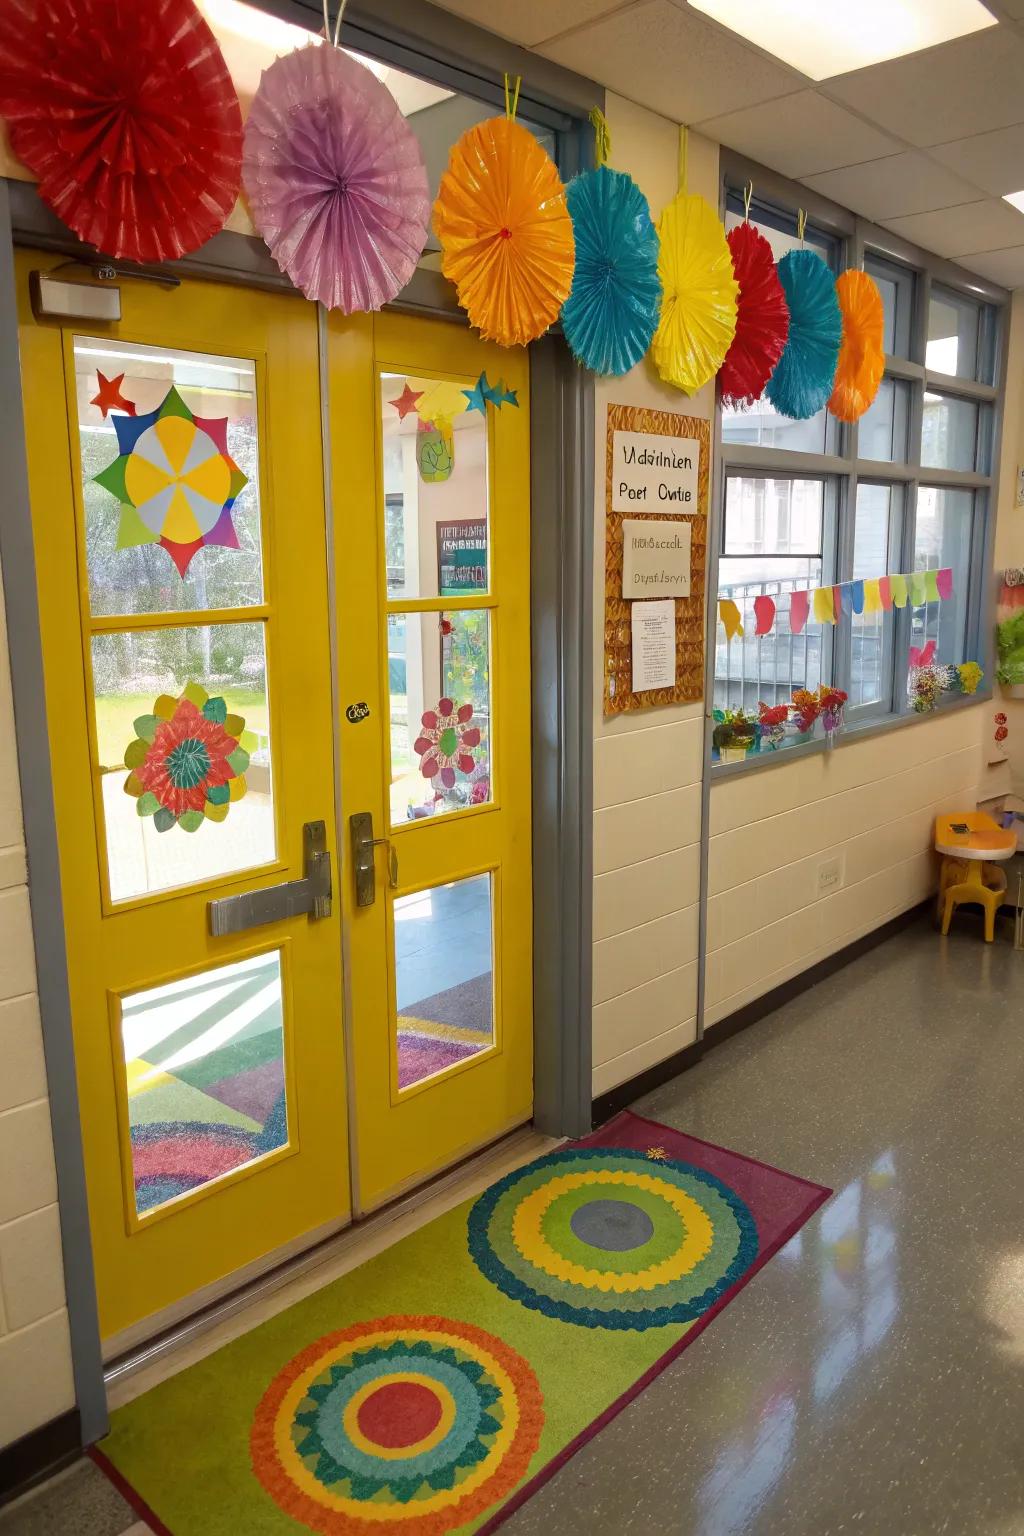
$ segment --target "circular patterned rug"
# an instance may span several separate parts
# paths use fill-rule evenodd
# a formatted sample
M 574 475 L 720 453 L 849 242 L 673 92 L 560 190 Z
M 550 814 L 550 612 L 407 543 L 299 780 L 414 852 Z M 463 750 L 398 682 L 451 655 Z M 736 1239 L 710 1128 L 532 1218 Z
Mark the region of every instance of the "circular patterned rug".
M 472 1325 L 437 1317 L 396 1316 L 361 1323 L 321 1339 L 296 1356 L 274 1379 L 258 1407 L 251 1435 L 252 1464 L 258 1479 L 280 1508 L 309 1529 L 323 1534 L 381 1531 L 389 1524 L 408 1536 L 438 1536 L 468 1522 L 508 1494 L 522 1478 L 539 1443 L 543 1420 L 541 1392 L 529 1364 L 499 1339 Z
M 639 1330 L 698 1319 L 742 1274 L 758 1255 L 758 1236 L 754 1219 L 743 1201 L 720 1180 L 698 1167 L 631 1149 L 575 1148 L 548 1154 L 492 1185 L 471 1208 L 468 1224 L 469 1250 L 480 1271 L 506 1295 L 551 1317 L 583 1326 Z

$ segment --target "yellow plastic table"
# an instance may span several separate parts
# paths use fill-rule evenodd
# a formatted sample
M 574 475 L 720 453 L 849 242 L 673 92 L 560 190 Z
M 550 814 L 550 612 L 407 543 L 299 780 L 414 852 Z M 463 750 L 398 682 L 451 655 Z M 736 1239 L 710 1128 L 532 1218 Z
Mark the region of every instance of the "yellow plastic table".
M 934 847 L 943 858 L 938 895 L 938 910 L 943 935 L 948 934 L 955 908 L 962 903 L 977 903 L 983 907 L 985 915 L 985 940 L 990 943 L 994 940 L 995 918 L 1007 889 L 1006 874 L 998 866 L 1000 862 L 1010 859 L 1017 850 L 1016 831 L 1002 829 L 995 820 L 984 812 L 972 811 L 937 817 Z

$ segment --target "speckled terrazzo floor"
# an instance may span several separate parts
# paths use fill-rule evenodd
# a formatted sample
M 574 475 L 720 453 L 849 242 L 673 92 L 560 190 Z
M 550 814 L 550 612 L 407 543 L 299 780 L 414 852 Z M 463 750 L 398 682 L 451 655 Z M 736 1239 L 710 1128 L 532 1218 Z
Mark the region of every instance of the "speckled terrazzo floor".
M 639 1102 L 640 1113 L 835 1187 L 836 1195 L 672 1366 L 506 1523 L 510 1536 L 666 1536 L 1024 1536 L 1024 955 L 1013 952 L 1009 923 L 987 947 L 967 914 L 946 943 L 925 923 L 915 925 L 708 1056 L 700 1066 Z M 0 1515 L 0 1536 L 122 1536 L 136 1517 L 114 1508 L 91 1474 L 65 1479 Z M 42 1500 L 64 1524 L 38 1523 Z

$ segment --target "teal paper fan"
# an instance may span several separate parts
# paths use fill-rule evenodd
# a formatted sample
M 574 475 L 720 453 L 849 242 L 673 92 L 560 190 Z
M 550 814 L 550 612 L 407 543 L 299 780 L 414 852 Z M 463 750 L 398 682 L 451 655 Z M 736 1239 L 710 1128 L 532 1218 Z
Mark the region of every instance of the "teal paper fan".
M 662 289 L 657 269 L 659 242 L 645 196 L 630 175 L 603 166 L 574 178 L 567 187 L 567 202 L 575 237 L 576 259 L 572 288 L 562 310 L 563 331 L 572 351 L 583 365 L 600 375 L 623 375 L 646 354 L 659 321 Z
M 802 248 L 788 253 L 779 260 L 777 270 L 789 311 L 789 331 L 785 350 L 764 392 L 777 412 L 792 419 L 801 420 L 812 417 L 827 405 L 832 393 L 842 338 L 842 317 L 837 296 L 835 277 L 825 261 L 814 251 Z

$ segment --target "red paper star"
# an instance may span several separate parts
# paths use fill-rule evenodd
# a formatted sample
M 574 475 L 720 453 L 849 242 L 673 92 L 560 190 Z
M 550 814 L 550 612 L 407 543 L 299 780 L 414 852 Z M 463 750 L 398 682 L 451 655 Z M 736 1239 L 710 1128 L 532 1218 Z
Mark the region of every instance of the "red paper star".
M 130 416 L 136 416 L 136 405 L 121 394 L 121 387 L 124 377 L 124 372 L 112 379 L 106 378 L 101 371 L 97 370 L 97 377 L 99 384 L 99 393 L 89 402 L 100 408 L 104 421 L 111 409 L 117 408 L 123 410 Z
M 389 402 L 398 410 L 400 419 L 403 419 L 416 408 L 418 402 L 424 391 L 415 392 L 407 382 L 401 396 Z

